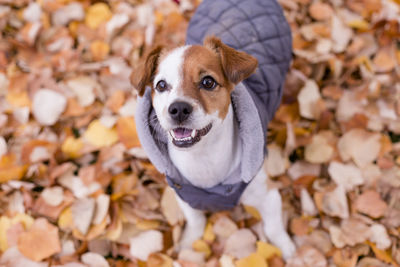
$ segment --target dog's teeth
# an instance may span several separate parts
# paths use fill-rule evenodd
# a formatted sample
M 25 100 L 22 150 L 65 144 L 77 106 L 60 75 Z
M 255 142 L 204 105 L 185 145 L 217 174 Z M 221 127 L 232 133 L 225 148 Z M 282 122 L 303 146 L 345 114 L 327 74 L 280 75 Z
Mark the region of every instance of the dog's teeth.
M 191 134 L 191 138 L 194 138 L 196 135 L 196 131 L 197 130 L 193 129 Z
M 172 138 L 176 139 L 175 135 L 173 130 L 170 130 L 169 132 Z

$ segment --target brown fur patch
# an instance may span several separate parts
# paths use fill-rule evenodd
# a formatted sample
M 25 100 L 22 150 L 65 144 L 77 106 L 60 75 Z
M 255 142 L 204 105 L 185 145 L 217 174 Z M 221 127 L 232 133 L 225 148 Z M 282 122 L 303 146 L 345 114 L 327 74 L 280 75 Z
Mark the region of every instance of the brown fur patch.
M 151 50 L 149 54 L 145 57 L 145 62 L 141 63 L 138 69 L 132 72 L 131 77 L 131 82 L 134 87 L 138 90 L 139 96 L 143 96 L 145 89 L 148 85 L 152 86 L 152 82 L 160 60 L 161 53 L 163 49 L 161 46 L 159 46 L 152 50 Z
M 182 91 L 183 95 L 197 100 L 209 115 L 219 110 L 219 117 L 223 119 L 226 116 L 230 102 L 230 93 L 234 85 L 228 80 L 223 71 L 218 55 L 214 52 L 202 46 L 195 45 L 188 48 L 185 52 L 183 66 L 183 78 L 182 87 L 178 89 Z M 201 88 L 199 84 L 200 84 L 201 79 L 206 76 L 211 76 L 218 83 L 217 87 L 210 91 Z
M 252 74 L 255 70 L 257 66 L 257 60 L 253 57 L 243 52 L 240 52 L 224 44 L 216 37 L 206 39 L 204 46 L 195 45 L 190 47 L 185 51 L 183 67 L 183 80 L 182 87 L 177 90 L 182 90 L 183 95 L 197 100 L 203 107 L 208 114 L 219 112 L 219 118 L 224 119 L 228 111 L 229 105 L 231 102 L 230 94 L 235 85 Z M 210 91 L 203 89 L 199 86 L 201 79 L 206 76 L 211 76 L 218 83 L 217 87 Z

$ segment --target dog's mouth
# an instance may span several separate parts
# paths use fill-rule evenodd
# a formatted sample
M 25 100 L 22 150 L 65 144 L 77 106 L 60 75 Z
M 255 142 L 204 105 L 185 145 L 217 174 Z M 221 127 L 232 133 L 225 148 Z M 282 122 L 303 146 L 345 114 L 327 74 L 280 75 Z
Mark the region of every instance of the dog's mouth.
M 183 148 L 186 148 L 191 146 L 200 141 L 202 137 L 206 135 L 211 129 L 213 124 L 209 123 L 205 128 L 199 129 L 200 130 L 187 128 L 179 127 L 169 131 L 170 134 L 172 138 L 172 142 L 175 146 Z

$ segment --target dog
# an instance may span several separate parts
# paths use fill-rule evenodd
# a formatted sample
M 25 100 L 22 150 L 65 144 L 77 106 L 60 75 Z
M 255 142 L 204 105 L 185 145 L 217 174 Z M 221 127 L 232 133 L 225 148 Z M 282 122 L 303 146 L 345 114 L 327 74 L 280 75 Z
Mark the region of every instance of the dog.
M 191 248 L 193 242 L 201 238 L 206 224 L 206 218 L 203 210 L 215 210 L 228 209 L 239 203 L 256 208 L 261 216 L 266 237 L 281 250 L 284 258 L 288 260 L 294 253 L 296 248 L 284 227 L 282 219 L 282 206 L 281 197 L 277 189 L 267 189 L 267 175 L 262 167 L 264 156 L 265 138 L 256 107 L 242 82 L 256 71 L 258 62 L 256 58 L 245 52 L 237 50 L 225 44 L 216 36 L 208 36 L 202 45 L 187 45 L 167 51 L 161 47 L 154 48 L 147 56 L 140 72 L 133 73 L 132 82 L 138 91 L 138 107 L 136 121 L 140 140 L 151 161 L 161 172 L 166 174 L 169 185 L 175 189 L 178 203 L 182 210 L 186 220 L 185 228 L 180 243 L 180 248 Z

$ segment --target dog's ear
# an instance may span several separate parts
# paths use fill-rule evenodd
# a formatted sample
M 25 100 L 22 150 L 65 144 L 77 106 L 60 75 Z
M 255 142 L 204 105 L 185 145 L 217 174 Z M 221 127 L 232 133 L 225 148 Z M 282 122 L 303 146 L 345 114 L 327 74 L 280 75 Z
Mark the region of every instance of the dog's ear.
M 159 63 L 159 59 L 163 48 L 162 46 L 158 46 L 150 51 L 145 57 L 145 61 L 141 63 L 137 70 L 132 72 L 131 77 L 131 82 L 134 87 L 138 90 L 139 96 L 143 96 L 146 86 L 151 85 L 154 78 L 154 74 L 156 70 Z
M 220 57 L 221 63 L 225 74 L 230 81 L 236 84 L 250 76 L 257 68 L 258 62 L 256 58 L 244 52 L 239 51 L 225 44 L 218 38 L 214 36 L 208 36 L 204 41 L 204 46 L 209 48 L 218 53 Z

